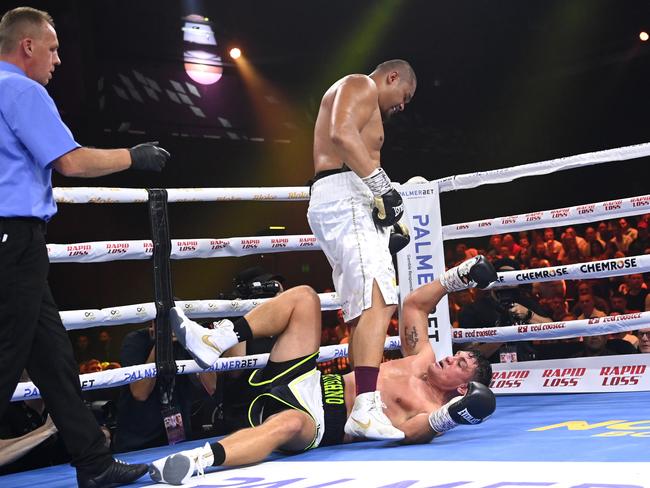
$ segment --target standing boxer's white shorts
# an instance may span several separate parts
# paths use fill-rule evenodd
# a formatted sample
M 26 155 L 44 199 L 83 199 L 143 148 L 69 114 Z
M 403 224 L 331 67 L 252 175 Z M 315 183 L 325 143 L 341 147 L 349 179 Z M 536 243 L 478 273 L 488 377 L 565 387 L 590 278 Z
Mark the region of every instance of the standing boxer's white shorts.
M 394 267 L 388 245 L 390 234 L 390 228 L 377 228 L 372 218 L 373 196 L 369 189 L 353 171 L 331 174 L 318 180 L 312 185 L 309 208 L 307 215 L 310 226 L 332 268 L 332 275 L 334 286 L 341 302 L 344 319 L 348 321 L 356 318 L 372 305 L 372 295 L 373 281 L 377 282 L 386 304 L 398 304 L 397 286 Z

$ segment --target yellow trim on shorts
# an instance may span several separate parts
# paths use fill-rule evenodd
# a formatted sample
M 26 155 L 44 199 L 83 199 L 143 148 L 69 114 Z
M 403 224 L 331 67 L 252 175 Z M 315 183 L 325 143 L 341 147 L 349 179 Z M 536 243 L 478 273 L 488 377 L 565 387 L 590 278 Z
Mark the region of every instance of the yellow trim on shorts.
M 250 386 L 259 386 L 266 385 L 282 377 L 292 371 L 319 354 L 319 351 L 317 351 L 312 354 L 306 357 L 301 361 L 293 365 L 286 370 L 274 377 L 268 380 L 263 381 L 256 383 L 253 382 L 253 378 L 259 370 L 254 370 L 249 377 L 248 381 Z

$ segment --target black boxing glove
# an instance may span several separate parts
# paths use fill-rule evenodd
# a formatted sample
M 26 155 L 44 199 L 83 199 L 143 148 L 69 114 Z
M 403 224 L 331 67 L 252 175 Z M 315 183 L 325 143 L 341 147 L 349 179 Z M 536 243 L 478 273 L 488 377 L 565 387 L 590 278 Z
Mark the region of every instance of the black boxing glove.
M 393 226 L 389 240 L 389 250 L 392 255 L 395 255 L 405 247 L 407 246 L 410 241 L 410 235 L 408 227 L 403 223 L 399 222 Z
M 472 425 L 480 423 L 488 417 L 495 411 L 496 405 L 496 400 L 492 391 L 486 386 L 480 383 L 473 381 L 469 383 L 467 393 L 463 396 L 456 397 L 440 408 L 429 415 L 429 424 L 435 432 L 441 433 L 451 429 L 459 425 Z
M 129 151 L 131 158 L 131 169 L 160 172 L 163 168 L 170 157 L 170 153 L 158 146 L 158 141 L 139 144 L 129 149 Z
M 403 201 L 399 193 L 393 188 L 389 178 L 382 168 L 379 167 L 366 177 L 361 178 L 374 195 L 373 219 L 377 225 L 384 227 L 388 227 L 397 223 L 404 214 Z

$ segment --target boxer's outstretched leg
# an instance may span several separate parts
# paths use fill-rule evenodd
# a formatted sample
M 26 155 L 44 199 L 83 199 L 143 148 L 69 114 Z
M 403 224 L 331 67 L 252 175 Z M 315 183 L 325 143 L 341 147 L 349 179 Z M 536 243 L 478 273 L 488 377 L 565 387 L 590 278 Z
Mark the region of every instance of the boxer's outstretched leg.
M 275 361 L 283 361 L 285 356 L 293 358 L 312 352 L 319 346 L 321 321 L 320 302 L 316 293 L 309 286 L 300 286 L 288 290 L 260 305 L 244 316 L 233 321 L 223 320 L 216 323 L 213 329 L 207 329 L 186 317 L 180 308 L 175 307 L 170 310 L 170 318 L 173 329 L 179 341 L 192 355 L 198 364 L 205 369 L 211 367 L 224 352 L 238 343 L 256 337 L 280 336 L 271 354 L 271 359 Z

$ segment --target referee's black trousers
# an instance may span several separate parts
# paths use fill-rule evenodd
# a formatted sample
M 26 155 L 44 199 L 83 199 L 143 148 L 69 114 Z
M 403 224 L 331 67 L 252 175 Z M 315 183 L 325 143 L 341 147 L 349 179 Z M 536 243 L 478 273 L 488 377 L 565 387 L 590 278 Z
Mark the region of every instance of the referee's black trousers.
M 26 369 L 31 379 L 38 388 L 48 410 L 72 458 L 72 465 L 81 470 L 95 472 L 105 469 L 111 461 L 112 457 L 104 443 L 105 438 L 94 417 L 82 400 L 78 369 L 67 333 L 62 323 L 47 280 L 49 264 L 45 239 L 45 223 L 36 219 L 26 218 L 0 218 L 0 416 L 6 410 L 23 370 Z

